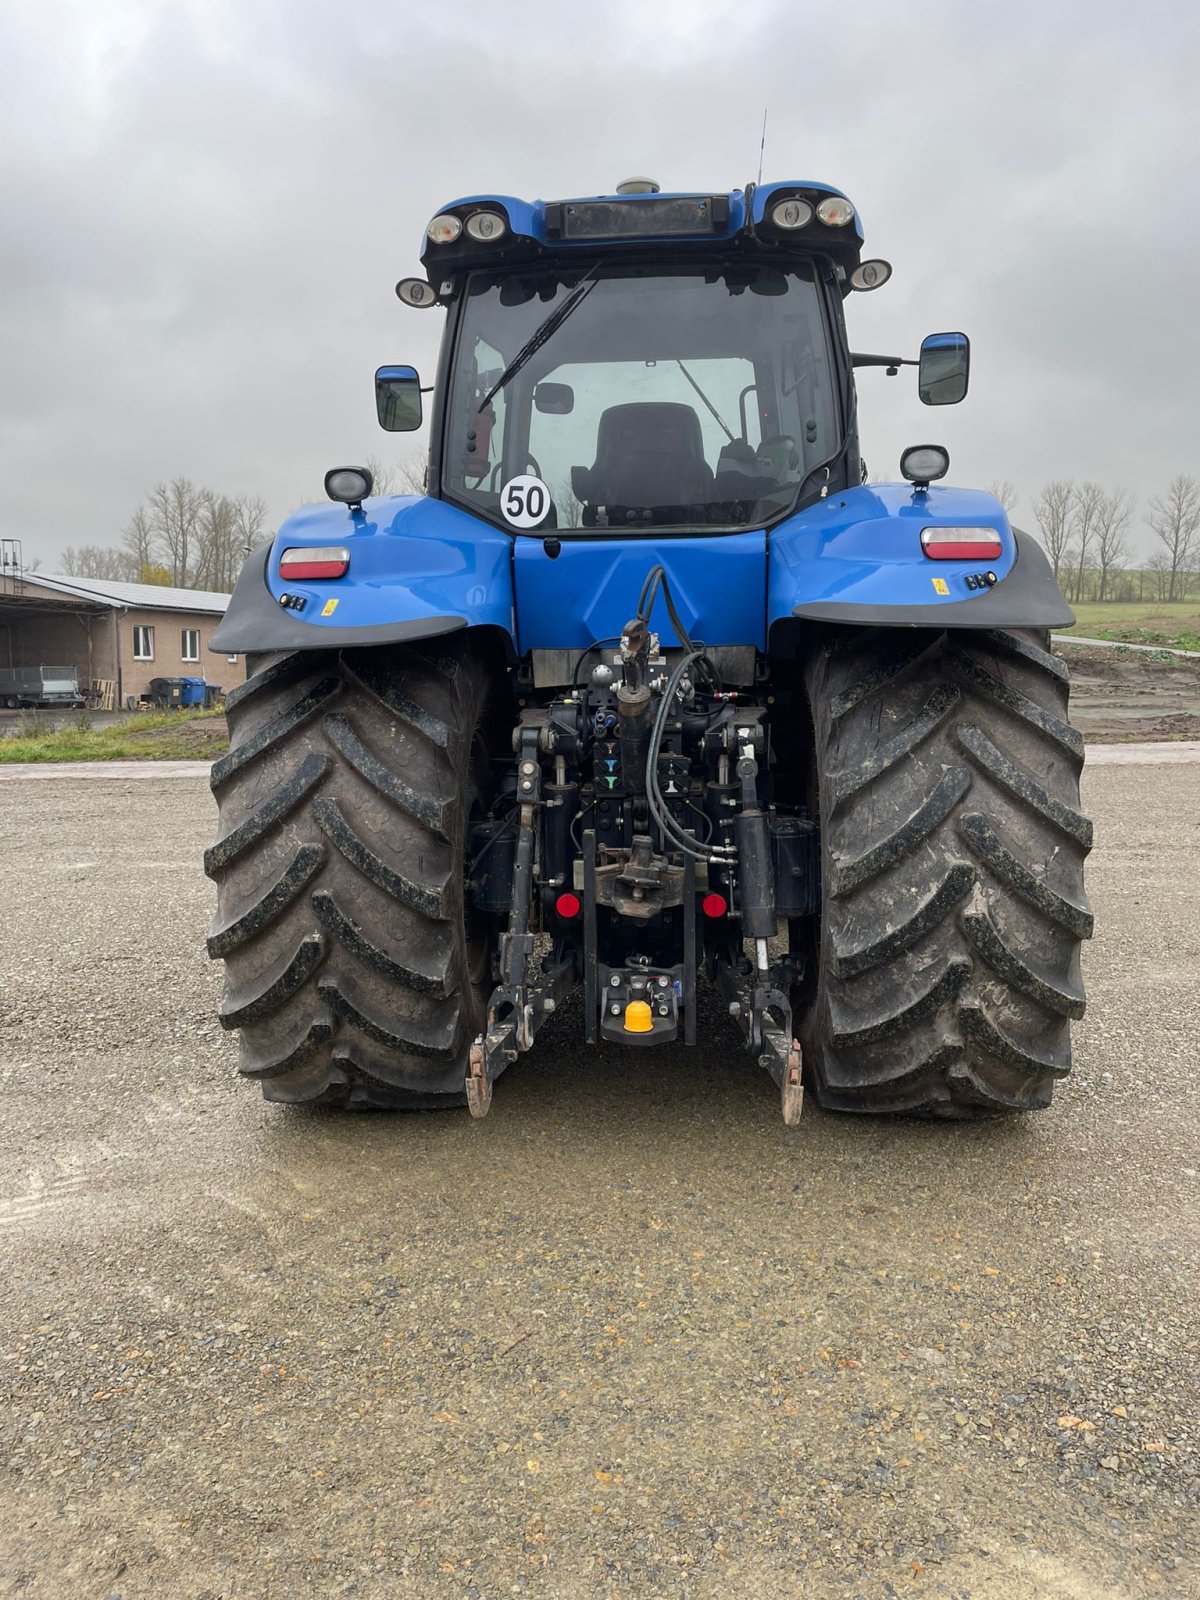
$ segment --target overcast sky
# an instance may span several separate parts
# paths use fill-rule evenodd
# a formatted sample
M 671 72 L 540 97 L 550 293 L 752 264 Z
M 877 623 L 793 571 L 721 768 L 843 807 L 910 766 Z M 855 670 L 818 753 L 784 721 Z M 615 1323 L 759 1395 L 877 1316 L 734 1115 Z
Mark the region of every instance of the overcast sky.
M 791 0 L 597 0 L 591 7 L 541 0 L 419 5 L 402 0 L 8 0 L 0 18 L 0 530 L 52 570 L 65 544 L 113 542 L 153 483 L 180 473 L 229 493 L 262 493 L 274 525 L 294 506 L 319 497 L 325 468 L 373 455 L 394 462 L 413 446 L 376 428 L 371 376 L 380 361 L 413 360 L 431 381 L 441 314 L 407 312 L 392 293 L 396 278 L 415 271 L 422 227 L 442 201 L 487 190 L 546 199 L 605 191 L 629 173 L 650 173 L 667 189 L 728 190 L 755 176 L 763 105 L 770 107 L 764 179 L 817 179 L 842 187 L 860 208 L 869 252 L 893 261 L 892 283 L 848 302 L 854 347 L 913 353 L 926 331 L 963 328 L 973 339 L 972 393 L 960 408 L 920 407 L 911 373 L 860 375 L 864 451 L 873 474 L 892 476 L 903 444 L 936 441 L 949 445 L 954 483 L 1015 482 L 1024 524 L 1037 488 L 1050 476 L 1090 477 L 1146 498 L 1180 470 L 1200 474 L 1200 206 L 1200 8 L 1193 4 L 854 0 L 834 6 Z

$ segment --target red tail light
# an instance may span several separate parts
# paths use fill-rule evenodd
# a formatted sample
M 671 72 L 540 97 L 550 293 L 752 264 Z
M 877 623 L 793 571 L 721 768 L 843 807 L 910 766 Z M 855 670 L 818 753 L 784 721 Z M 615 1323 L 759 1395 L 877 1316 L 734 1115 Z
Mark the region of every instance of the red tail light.
M 925 555 L 931 559 L 985 561 L 994 560 L 1002 554 L 1002 544 L 996 529 L 985 527 L 927 527 L 921 531 L 921 543 Z
M 581 901 L 574 893 L 564 892 L 558 896 L 555 903 L 557 913 L 565 919 L 572 919 L 578 916 L 581 910 Z
M 306 548 L 289 548 L 282 553 L 279 562 L 279 577 L 289 581 L 305 579 L 329 579 L 343 577 L 349 568 L 350 554 L 345 547 L 310 547 Z
M 704 896 L 701 903 L 701 908 L 704 915 L 711 919 L 717 919 L 726 915 L 728 908 L 728 904 L 724 896 L 715 891 Z

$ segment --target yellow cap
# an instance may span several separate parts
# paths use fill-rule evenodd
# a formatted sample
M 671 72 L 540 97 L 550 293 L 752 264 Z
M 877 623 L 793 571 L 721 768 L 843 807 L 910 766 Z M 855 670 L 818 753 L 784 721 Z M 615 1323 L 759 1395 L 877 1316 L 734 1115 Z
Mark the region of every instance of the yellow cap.
M 643 1033 L 653 1031 L 653 1018 L 650 1004 L 641 1000 L 632 1000 L 626 1007 L 624 1019 L 624 1031 L 635 1033 Z

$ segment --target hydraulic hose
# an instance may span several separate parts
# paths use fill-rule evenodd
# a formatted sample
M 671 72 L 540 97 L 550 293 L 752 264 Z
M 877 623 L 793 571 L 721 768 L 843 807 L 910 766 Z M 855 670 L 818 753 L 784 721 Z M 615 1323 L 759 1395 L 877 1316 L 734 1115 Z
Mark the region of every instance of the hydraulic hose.
M 736 854 L 732 847 L 719 845 L 704 846 L 684 831 L 671 815 L 659 788 L 658 775 L 658 758 L 667 720 L 680 683 L 689 666 L 703 659 L 702 651 L 692 649 L 676 664 L 665 687 L 651 730 L 647 762 L 646 789 L 648 807 L 665 843 L 698 860 L 729 863 Z

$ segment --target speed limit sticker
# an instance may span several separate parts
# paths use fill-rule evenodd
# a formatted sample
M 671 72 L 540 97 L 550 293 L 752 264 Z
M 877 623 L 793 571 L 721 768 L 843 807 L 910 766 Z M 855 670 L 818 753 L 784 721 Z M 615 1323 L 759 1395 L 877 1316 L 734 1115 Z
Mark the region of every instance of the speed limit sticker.
M 500 499 L 501 510 L 505 519 L 511 526 L 519 528 L 532 528 L 538 526 L 545 518 L 552 506 L 552 498 L 546 484 L 537 476 L 522 474 L 511 479 L 502 487 Z

